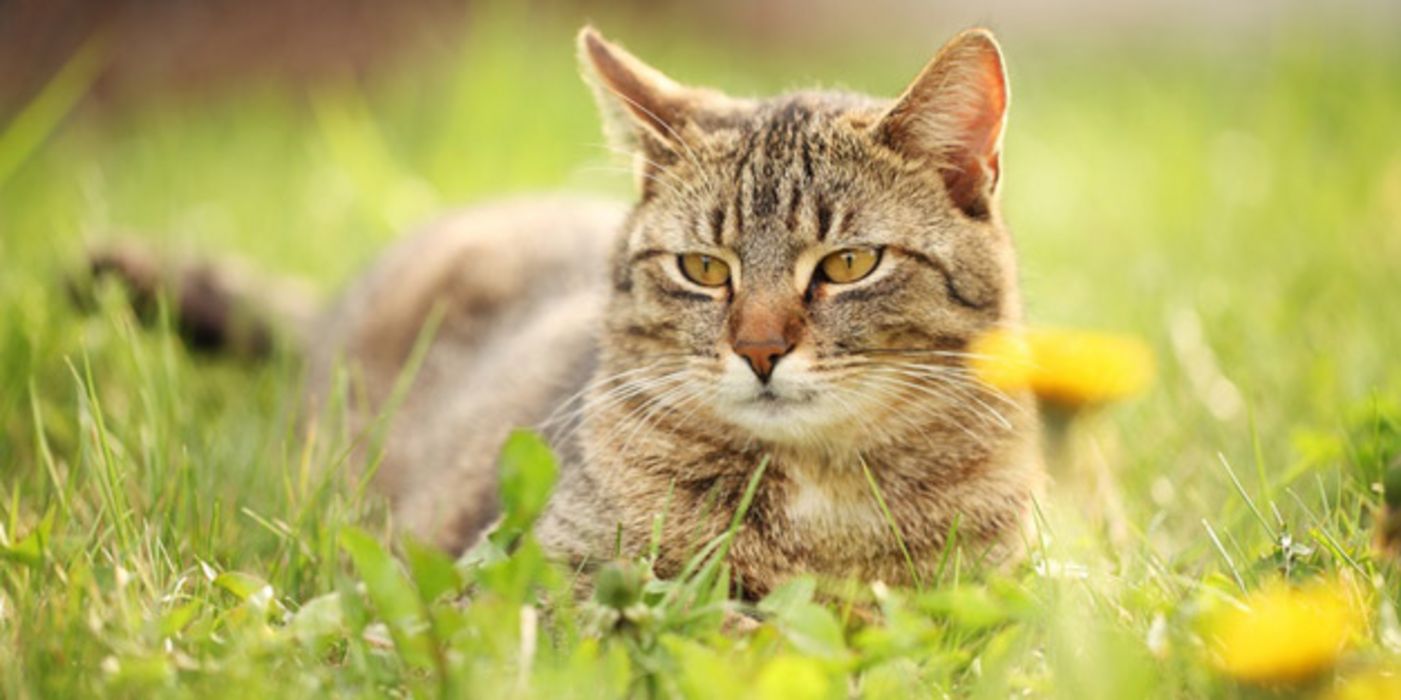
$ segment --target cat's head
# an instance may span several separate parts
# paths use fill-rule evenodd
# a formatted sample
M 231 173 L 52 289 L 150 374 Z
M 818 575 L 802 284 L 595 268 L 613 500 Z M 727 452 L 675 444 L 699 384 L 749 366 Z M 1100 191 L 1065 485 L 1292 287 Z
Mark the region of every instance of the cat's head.
M 767 99 L 744 99 L 678 84 L 587 28 L 579 35 L 581 62 L 598 96 L 612 144 L 633 159 L 641 196 L 625 227 L 613 264 L 613 288 L 604 343 L 606 369 L 616 374 L 619 391 L 645 395 L 653 409 L 716 417 L 761 440 L 796 446 L 875 440 L 893 431 L 939 423 L 978 425 L 967 406 L 992 402 L 966 368 L 966 347 L 975 334 L 1018 319 L 1014 255 L 997 208 L 1001 142 L 1009 99 L 999 46 L 987 31 L 969 30 L 949 41 L 899 98 L 889 102 L 847 93 L 798 92 Z

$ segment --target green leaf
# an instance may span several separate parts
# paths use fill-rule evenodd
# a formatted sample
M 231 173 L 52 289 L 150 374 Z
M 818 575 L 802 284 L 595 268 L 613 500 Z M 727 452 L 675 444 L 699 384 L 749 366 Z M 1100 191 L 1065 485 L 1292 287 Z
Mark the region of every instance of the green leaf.
M 290 632 L 297 640 L 305 644 L 319 645 L 346 634 L 347 628 L 341 597 L 338 593 L 330 593 L 319 596 L 308 601 L 293 616 L 289 625 Z
M 754 683 L 753 696 L 764 700 L 819 700 L 823 698 L 842 697 L 841 688 L 835 686 L 827 670 L 817 660 L 791 655 L 781 655 L 772 659 L 761 668 Z
M 368 608 L 369 602 L 365 598 L 364 591 L 356 585 L 353 577 L 338 577 L 336 584 L 336 593 L 339 599 L 342 618 L 351 636 L 359 636 L 373 621 L 373 612 Z
M 921 665 L 911 658 L 896 658 L 865 670 L 861 676 L 861 686 L 863 697 L 882 698 L 906 698 L 930 694 L 922 691 L 922 672 Z
M 35 533 L 31 533 L 11 546 L 0 546 L 0 559 L 7 560 L 31 567 L 38 567 L 42 562 L 42 546 Z
M 422 667 L 432 665 L 427 639 L 423 635 L 421 608 L 414 588 L 396 562 L 374 537 L 353 526 L 347 526 L 341 530 L 339 540 L 342 547 L 350 556 L 364 583 L 372 605 L 389 629 L 401 657 L 409 664 Z
M 340 532 L 340 545 L 347 551 L 364 582 L 370 599 L 383 619 L 390 624 L 419 616 L 419 606 L 415 593 L 392 557 L 387 553 L 376 539 L 359 529 L 348 525 Z
M 485 590 L 489 590 L 516 604 L 524 603 L 540 588 L 552 589 L 561 586 L 560 577 L 550 564 L 538 543 L 531 534 L 526 534 L 508 558 L 482 567 L 478 572 L 477 580 Z
M 509 535 L 523 531 L 533 523 L 543 510 L 549 498 L 557 476 L 557 465 L 551 450 L 538 434 L 525 430 L 517 430 L 510 435 L 504 445 L 499 460 L 499 486 L 504 518 L 499 531 Z
M 55 511 L 49 510 L 37 526 L 24 537 L 13 544 L 8 546 L 0 546 L 0 560 L 10 560 L 36 569 L 43 563 L 53 526 Z
M 809 655 L 829 659 L 837 659 L 846 655 L 847 650 L 841 625 L 832 612 L 825 607 L 811 602 L 795 604 L 781 617 L 777 618 L 778 626 L 795 649 Z
M 462 554 L 455 563 L 455 567 L 465 580 L 471 581 L 481 568 L 506 560 L 510 554 L 499 544 L 490 537 L 484 537 L 479 540 L 477 544 Z
M 695 641 L 684 637 L 669 634 L 661 637 L 659 642 L 677 662 L 678 677 L 677 681 L 684 697 L 699 698 L 735 698 L 744 696 L 745 687 L 739 675 L 735 672 L 733 660 L 721 656 L 717 651 Z
M 816 588 L 816 581 L 810 576 L 800 576 L 786 582 L 771 592 L 762 600 L 758 604 L 759 610 L 774 617 L 782 619 L 794 613 L 803 605 L 812 601 Z
M 629 697 L 627 690 L 629 681 L 634 675 L 626 648 L 621 644 L 610 644 L 605 647 L 598 638 L 582 638 L 572 649 L 566 663 L 566 677 L 570 678 L 577 688 L 587 688 L 588 693 L 580 693 L 578 697 L 615 698 Z
M 213 581 L 214 585 L 230 593 L 243 602 L 247 602 L 251 599 L 265 600 L 271 600 L 272 594 L 272 587 L 264 580 L 254 575 L 237 571 L 230 571 L 219 574 Z
M 199 611 L 202 606 L 201 601 L 195 600 L 182 605 L 178 606 L 166 612 L 161 618 L 159 624 L 159 632 L 162 637 L 170 637 L 184 629 Z
M 444 594 L 460 590 L 463 586 L 462 577 L 454 565 L 454 561 L 439 549 L 410 538 L 404 541 L 404 550 L 413 579 L 418 589 L 420 598 L 425 603 L 432 603 Z
M 967 630 L 981 630 L 1019 618 L 1023 615 L 1029 603 L 1022 593 L 1011 588 L 994 590 L 981 586 L 962 586 L 929 593 L 919 598 L 918 603 L 921 609 L 928 613 L 945 617 L 958 626 Z

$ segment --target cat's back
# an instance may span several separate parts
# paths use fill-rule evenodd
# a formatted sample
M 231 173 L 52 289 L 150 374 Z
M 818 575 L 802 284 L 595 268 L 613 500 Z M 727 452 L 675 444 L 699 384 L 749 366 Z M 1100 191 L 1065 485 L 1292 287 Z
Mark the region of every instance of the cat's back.
M 437 315 L 438 333 L 472 344 L 509 327 L 515 313 L 602 282 L 609 248 L 627 209 L 607 200 L 556 195 L 517 198 L 469 207 L 443 215 L 392 245 L 349 285 L 321 322 L 319 349 L 334 347 L 359 361 L 399 365 L 407 357 L 426 320 Z
M 494 514 L 490 496 L 494 488 L 492 464 L 501 441 L 513 426 L 537 424 L 584 384 L 593 368 L 597 333 L 606 285 L 609 252 L 627 209 L 618 203 L 581 197 L 536 196 L 471 207 L 445 215 L 390 247 L 348 288 L 326 314 L 311 348 L 311 382 L 313 397 L 326 396 L 336 363 L 343 365 L 361 407 L 351 413 L 362 430 L 387 403 L 419 346 L 423 353 L 402 402 L 395 407 L 377 480 L 398 505 L 397 511 L 423 521 L 406 524 L 417 533 L 450 545 L 458 532 L 473 531 Z

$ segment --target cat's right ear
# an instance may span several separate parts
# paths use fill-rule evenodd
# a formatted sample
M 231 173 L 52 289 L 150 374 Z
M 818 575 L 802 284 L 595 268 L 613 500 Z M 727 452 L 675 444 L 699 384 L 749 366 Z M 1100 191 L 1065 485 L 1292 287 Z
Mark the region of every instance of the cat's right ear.
M 659 165 L 668 165 L 684 155 L 703 134 L 703 124 L 710 121 L 702 115 L 718 113 L 732 107 L 734 102 L 714 91 L 681 85 L 641 61 L 620 47 L 607 41 L 593 27 L 585 26 L 578 35 L 579 60 L 586 80 L 594 90 L 604 124 L 604 130 L 612 146 L 636 157 L 637 171 L 645 193 L 650 171 Z

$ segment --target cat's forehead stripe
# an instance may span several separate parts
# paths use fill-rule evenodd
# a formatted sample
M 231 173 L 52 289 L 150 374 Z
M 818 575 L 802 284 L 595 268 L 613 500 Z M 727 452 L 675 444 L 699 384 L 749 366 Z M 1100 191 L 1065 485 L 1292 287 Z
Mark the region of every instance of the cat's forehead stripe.
M 768 229 L 772 234 L 799 235 L 805 218 L 816 217 L 817 222 L 809 235 L 821 242 L 828 234 L 833 220 L 833 209 L 819 194 L 815 161 L 829 151 L 820 128 L 815 128 L 816 112 L 799 97 L 793 97 L 759 112 L 753 120 L 738 152 L 734 154 L 735 178 L 734 200 L 730 208 L 736 213 L 737 225 L 729 230 L 734 236 L 721 242 L 734 247 L 747 219 L 756 228 Z
M 711 208 L 708 218 L 709 232 L 710 239 L 718 246 L 722 246 L 724 236 L 726 213 L 723 207 L 717 205 Z

